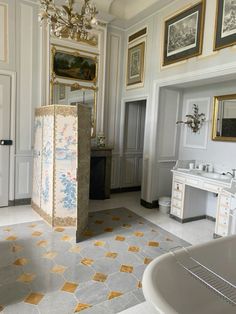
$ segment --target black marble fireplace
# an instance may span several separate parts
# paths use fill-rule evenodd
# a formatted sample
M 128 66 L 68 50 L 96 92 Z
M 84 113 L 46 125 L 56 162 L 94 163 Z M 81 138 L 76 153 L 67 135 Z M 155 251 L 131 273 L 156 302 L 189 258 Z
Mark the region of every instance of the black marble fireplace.
M 92 147 L 91 151 L 91 155 L 90 178 L 90 199 L 95 200 L 101 200 L 110 198 L 111 175 L 111 168 L 112 152 L 112 148 L 103 147 L 105 148 Z

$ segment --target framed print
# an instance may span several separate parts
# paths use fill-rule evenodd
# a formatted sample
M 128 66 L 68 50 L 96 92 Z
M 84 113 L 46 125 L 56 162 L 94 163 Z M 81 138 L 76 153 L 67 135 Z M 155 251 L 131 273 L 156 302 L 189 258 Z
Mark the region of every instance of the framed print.
M 72 50 L 71 51 L 67 50 L 66 51 L 60 50 L 53 46 L 52 49 L 52 75 L 55 79 L 56 77 L 60 78 L 67 79 L 71 80 L 89 82 L 93 82 L 93 83 L 97 81 L 97 57 L 86 56 L 79 53 L 78 51 Z
M 217 0 L 217 11 L 216 18 L 215 37 L 215 41 L 214 50 L 218 50 L 236 44 L 236 1 L 234 0 Z
M 164 53 L 163 62 L 163 66 L 173 63 L 193 57 L 202 54 L 202 49 L 204 28 L 205 10 L 205 0 L 202 1 L 189 8 L 165 21 Z
M 133 85 L 136 84 L 141 83 L 143 82 L 144 72 L 144 62 L 145 46 L 145 42 L 143 42 L 139 44 L 128 49 L 128 58 L 127 77 L 127 86 Z

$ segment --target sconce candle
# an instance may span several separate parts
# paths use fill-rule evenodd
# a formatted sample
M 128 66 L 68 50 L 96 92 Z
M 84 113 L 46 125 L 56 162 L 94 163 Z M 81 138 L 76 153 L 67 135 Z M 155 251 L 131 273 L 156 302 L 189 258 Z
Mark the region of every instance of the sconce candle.
M 197 133 L 201 128 L 206 120 L 205 114 L 203 113 L 199 114 L 199 109 L 198 105 L 194 104 L 193 107 L 193 114 L 190 114 L 186 115 L 187 120 L 185 121 L 177 121 L 176 124 L 184 124 L 188 126 L 188 127 L 192 129 L 193 133 Z

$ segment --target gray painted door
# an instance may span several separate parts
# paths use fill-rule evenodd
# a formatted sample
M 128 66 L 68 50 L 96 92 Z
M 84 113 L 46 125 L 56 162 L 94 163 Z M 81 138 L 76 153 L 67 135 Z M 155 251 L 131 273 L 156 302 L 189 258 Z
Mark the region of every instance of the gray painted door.
M 146 106 L 146 100 L 132 102 L 126 103 L 125 129 L 124 136 L 124 149 L 122 173 L 122 178 L 121 187 L 134 187 L 141 186 L 142 176 L 143 153 L 144 139 L 145 120 Z

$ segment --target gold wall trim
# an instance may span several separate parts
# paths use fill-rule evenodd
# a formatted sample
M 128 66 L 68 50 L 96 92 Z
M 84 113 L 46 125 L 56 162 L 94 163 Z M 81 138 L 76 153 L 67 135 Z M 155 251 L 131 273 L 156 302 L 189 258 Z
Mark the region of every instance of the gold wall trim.
M 70 116 L 78 117 L 77 116 L 77 107 L 75 106 L 60 105 L 56 105 L 55 108 L 55 115 Z
M 35 113 L 35 115 L 36 117 L 41 116 L 54 115 L 54 106 L 44 106 L 40 108 L 36 108 Z
M 63 218 L 61 217 L 54 217 L 54 227 L 61 226 L 67 227 L 70 226 L 76 226 L 76 222 L 77 220 L 76 218 L 68 217 Z

